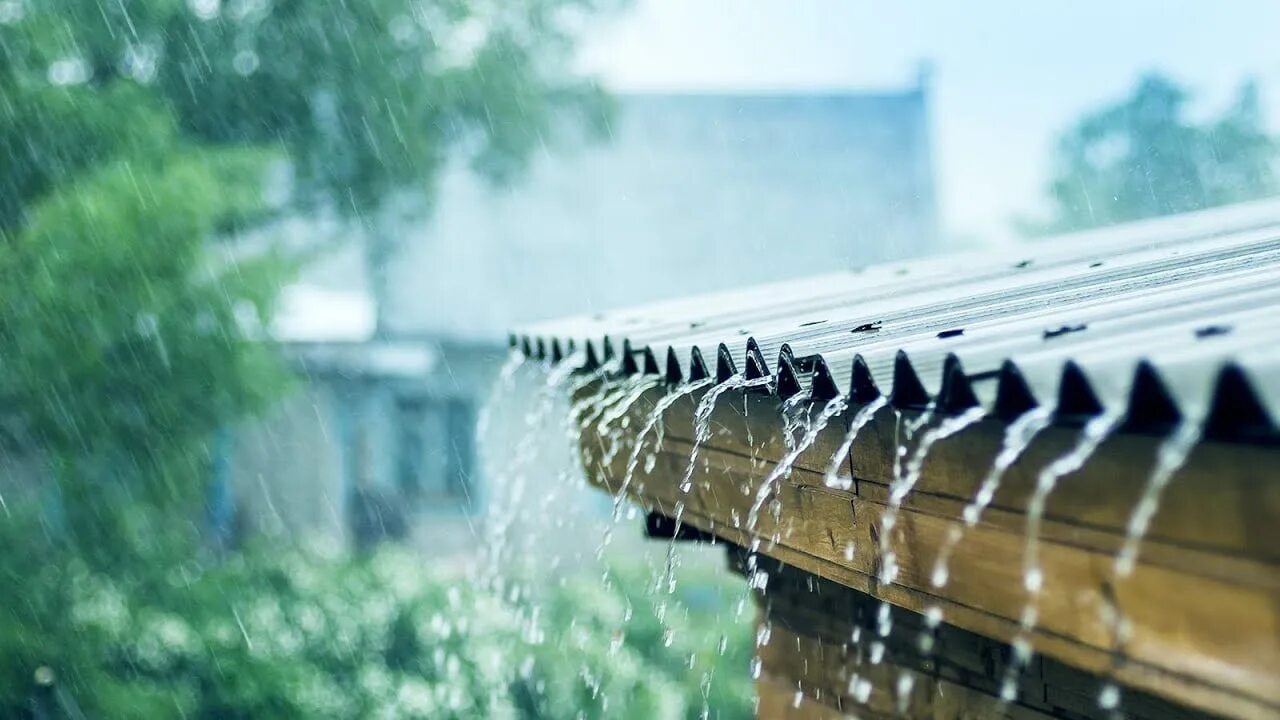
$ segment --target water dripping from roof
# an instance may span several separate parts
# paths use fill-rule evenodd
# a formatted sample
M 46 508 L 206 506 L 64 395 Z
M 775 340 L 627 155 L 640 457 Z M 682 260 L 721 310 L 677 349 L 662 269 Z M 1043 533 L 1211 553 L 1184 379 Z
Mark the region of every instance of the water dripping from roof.
M 1010 702 L 1016 698 L 1018 673 L 1030 663 L 1032 656 L 1031 635 L 1038 622 L 1040 593 L 1043 585 L 1043 572 L 1039 560 L 1040 529 L 1048 500 L 1061 478 L 1080 469 L 1090 460 L 1102 443 L 1118 429 L 1124 416 L 1123 412 L 1112 407 L 1087 422 L 1072 448 L 1054 460 L 1039 472 L 1033 494 L 1028 504 L 1025 539 L 1023 579 L 1028 598 L 1020 619 L 1018 633 L 1011 644 L 1013 653 L 1001 683 L 1000 698 L 1002 702 Z
M 788 451 L 762 480 L 748 514 L 747 523 L 748 531 L 754 533 L 759 518 L 759 514 L 768 500 L 776 495 L 774 485 L 789 476 L 796 460 L 816 441 L 819 435 L 829 424 L 832 418 L 843 411 L 847 406 L 847 398 L 841 395 L 828 401 L 815 419 L 808 425 L 800 438 L 791 443 Z M 791 428 L 789 422 L 783 433 L 790 438 Z M 802 395 L 796 395 L 787 402 L 801 398 L 796 405 L 804 401 Z M 753 538 L 753 546 L 758 542 L 758 538 Z
M 880 565 L 879 580 L 883 585 L 891 585 L 896 581 L 899 571 L 896 552 L 893 548 L 892 536 L 902 504 L 920 479 L 924 463 L 930 450 L 936 442 L 956 434 L 976 423 L 986 416 L 986 410 L 980 406 L 975 406 L 958 415 L 950 416 L 924 431 L 905 465 L 895 461 L 895 479 L 889 489 L 889 500 L 880 521 L 879 542 Z M 881 637 L 888 637 L 891 631 L 891 624 L 885 623 L 880 629 Z M 887 617 L 889 604 L 882 600 L 882 611 Z M 923 416 L 932 416 L 932 405 Z M 905 449 L 905 445 L 900 445 L 899 458 Z M 918 420 L 915 428 L 920 426 Z
M 852 475 L 844 476 L 839 473 L 840 466 L 848 456 L 860 431 L 872 418 L 878 411 L 888 404 L 887 396 L 879 395 L 860 408 L 851 420 L 849 429 L 837 450 L 832 456 L 824 476 L 824 483 L 827 487 L 847 491 L 852 487 L 853 481 Z
M 1142 494 L 1128 521 L 1125 539 L 1115 562 L 1115 573 L 1118 578 L 1127 578 L 1134 570 L 1141 543 L 1149 529 L 1151 521 L 1158 510 L 1163 493 L 1172 478 L 1185 464 L 1190 454 L 1199 442 L 1203 433 L 1203 425 L 1199 420 L 1184 418 L 1169 436 L 1162 441 L 1157 451 L 1156 461 Z
M 711 378 L 680 384 L 658 400 L 648 417 L 636 436 L 625 466 L 623 477 L 614 498 L 610 521 L 596 556 L 600 558 L 611 539 L 613 530 L 620 519 L 621 509 L 634 478 L 645 446 L 644 440 L 650 432 L 661 423 L 666 411 L 680 399 L 712 383 Z M 645 462 L 646 473 L 653 469 L 653 463 Z
M 963 509 L 960 522 L 953 523 L 940 549 L 931 576 L 931 584 L 938 588 L 946 587 L 949 577 L 949 564 L 951 556 L 967 529 L 977 525 L 985 511 L 992 502 L 1006 472 L 1017 460 L 1038 434 L 1050 424 L 1053 413 L 1053 406 L 1038 406 L 1023 413 L 1006 427 L 1000 448 L 973 498 Z
M 720 397 L 731 390 L 765 386 L 772 380 L 769 376 L 749 379 L 742 373 L 736 373 L 720 383 L 712 387 L 704 394 L 696 408 L 693 420 L 693 438 L 688 462 L 684 473 L 677 487 L 678 495 L 674 508 L 674 526 L 676 530 L 672 535 L 668 548 L 666 568 L 658 584 L 665 584 L 667 593 L 673 593 L 676 587 L 675 564 L 675 553 L 678 531 L 682 524 L 686 503 L 685 499 L 692 488 L 692 479 L 697 467 L 697 461 L 701 447 L 711 436 L 711 416 Z

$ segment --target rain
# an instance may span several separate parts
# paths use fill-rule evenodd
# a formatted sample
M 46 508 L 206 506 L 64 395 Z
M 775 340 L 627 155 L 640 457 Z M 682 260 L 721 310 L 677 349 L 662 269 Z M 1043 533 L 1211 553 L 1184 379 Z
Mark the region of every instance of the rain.
M 39 720 L 95 718 L 1059 718 L 1280 717 L 1280 581 L 1275 490 L 1280 468 L 1280 55 L 1273 38 L 1280 10 L 1264 0 L 1116 9 L 1098 0 L 1018 10 L 997 2 L 882 7 L 836 0 L 366 0 L 0 0 L 0 579 L 0 717 Z

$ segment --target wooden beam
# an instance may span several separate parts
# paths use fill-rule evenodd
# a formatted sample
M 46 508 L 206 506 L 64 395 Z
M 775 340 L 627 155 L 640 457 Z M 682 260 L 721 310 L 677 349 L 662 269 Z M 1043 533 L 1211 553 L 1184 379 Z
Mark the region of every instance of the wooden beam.
M 1036 650 L 1076 668 L 1113 675 L 1119 681 L 1193 707 L 1241 718 L 1280 718 L 1280 523 L 1277 448 L 1203 443 L 1170 484 L 1132 576 L 1118 581 L 1111 570 L 1129 514 L 1149 472 L 1158 439 L 1118 434 L 1081 471 L 1064 477 L 1051 499 L 1039 539 L 1045 582 L 1038 601 L 1039 617 L 1030 639 Z M 1040 469 L 1075 443 L 1076 431 L 1054 427 L 1042 433 L 1007 474 L 991 508 L 956 547 L 945 587 L 935 587 L 930 578 L 939 552 L 997 453 L 1004 426 L 987 420 L 932 447 L 915 491 L 906 498 L 889 542 L 901 571 L 891 586 L 877 582 L 882 557 L 879 534 L 904 422 L 916 420 L 884 409 L 862 430 L 849 456 L 836 459 L 856 480 L 847 492 L 824 486 L 823 475 L 856 407 L 834 418 L 757 513 L 752 512 L 762 479 L 788 450 L 775 397 L 726 392 L 712 415 L 712 432 L 699 454 L 688 493 L 677 487 L 688 467 L 697 394 L 677 401 L 664 416 L 662 447 L 653 448 L 656 433 L 644 439 L 638 457 L 653 455 L 650 473 L 642 461 L 626 491 L 644 507 L 673 516 L 680 513 L 689 524 L 897 606 L 921 613 L 937 607 L 948 623 L 1005 643 L 1019 635 L 1019 621 L 1029 600 L 1022 578 L 1027 502 Z M 582 450 L 591 482 L 613 493 L 620 489 L 635 437 L 664 391 L 655 389 L 634 404 L 611 456 L 590 427 Z M 1115 617 L 1127 618 L 1131 631 L 1117 635 Z

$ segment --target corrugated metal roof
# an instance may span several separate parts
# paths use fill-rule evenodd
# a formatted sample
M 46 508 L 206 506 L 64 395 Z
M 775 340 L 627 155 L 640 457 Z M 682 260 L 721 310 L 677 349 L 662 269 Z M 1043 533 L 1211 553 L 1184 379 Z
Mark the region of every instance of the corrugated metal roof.
M 1069 422 L 1104 411 L 1125 412 L 1130 429 L 1163 430 L 1184 419 L 1206 422 L 1208 434 L 1230 439 L 1275 440 L 1280 422 L 1280 201 L 1265 201 L 1054 237 L 1004 250 L 885 265 L 663 302 L 607 314 L 569 318 L 528 328 L 511 338 L 529 356 L 558 359 L 584 348 L 589 368 L 616 358 L 623 372 L 661 373 L 673 382 L 715 375 L 720 381 L 737 372 L 774 376 L 773 391 L 786 396 L 805 391 L 823 399 L 842 393 L 862 402 L 885 393 L 896 407 L 935 406 L 949 412 L 980 404 L 1008 419 L 1036 405 L 1053 405 L 1060 420 Z

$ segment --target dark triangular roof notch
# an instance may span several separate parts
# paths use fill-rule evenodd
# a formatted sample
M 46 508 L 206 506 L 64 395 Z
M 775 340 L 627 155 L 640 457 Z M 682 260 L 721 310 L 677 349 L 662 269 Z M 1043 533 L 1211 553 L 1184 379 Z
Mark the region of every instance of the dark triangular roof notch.
M 790 360 L 783 356 L 779 359 L 777 383 L 777 393 L 781 399 L 787 399 L 801 393 L 804 389 L 794 366 Z
M 944 361 L 942 386 L 939 393 L 938 404 L 943 411 L 956 413 L 968 410 L 980 404 L 969 380 L 958 357 L 953 354 L 948 354 Z
M 1083 371 L 1075 362 L 1067 361 L 1064 365 L 1059 382 L 1058 395 L 1055 414 L 1060 419 L 1077 422 L 1099 415 L 1105 410 L 1091 383 Z
M 633 375 L 638 373 L 640 369 L 635 357 L 636 353 L 632 348 L 629 340 L 623 340 L 622 365 L 622 372 L 626 375 Z
M 586 349 L 585 351 L 586 359 L 583 370 L 594 370 L 598 368 L 602 365 L 602 361 L 595 343 L 589 340 L 586 343 Z
M 1213 439 L 1231 441 L 1245 440 L 1274 442 L 1280 440 L 1280 429 L 1268 413 L 1245 371 L 1235 364 L 1229 364 L 1221 370 L 1216 381 L 1210 411 L 1206 422 L 1205 435 Z
M 661 374 L 656 357 L 652 349 L 646 346 L 642 352 L 643 358 L 642 370 L 647 375 L 657 375 Z
M 748 379 L 755 379 L 768 376 L 770 373 L 767 364 L 759 347 L 754 338 L 749 338 L 746 347 L 746 367 L 745 372 Z
M 882 394 L 876 384 L 873 376 L 864 358 L 860 355 L 856 355 L 853 361 L 850 396 L 853 401 L 861 404 L 865 404 L 874 401 Z
M 520 341 L 520 345 L 521 351 L 526 358 L 533 358 L 533 348 L 529 336 L 523 336 Z
M 716 372 L 716 379 L 718 383 L 723 383 L 737 373 L 736 367 L 731 354 L 728 348 L 725 344 L 721 343 L 717 349 Z
M 666 361 L 666 379 L 669 383 L 676 384 L 680 383 L 683 379 L 683 369 L 674 348 L 668 346 Z
M 603 350 L 602 360 L 606 363 L 614 359 L 617 355 L 612 341 L 607 337 L 604 337 L 602 342 Z
M 1125 423 L 1126 430 L 1142 432 L 1167 432 L 1181 421 L 1182 415 L 1175 400 L 1157 371 L 1150 363 L 1143 361 L 1137 366 L 1129 398 L 1129 405 Z
M 994 411 L 996 416 L 1004 422 L 1011 422 L 1040 405 L 1020 371 L 1014 363 L 1006 360 L 1001 366 L 997 380 L 997 387 Z
M 538 359 L 546 359 L 548 356 L 545 340 L 541 337 L 536 340 L 535 352 Z
M 551 358 L 554 363 L 559 363 L 565 358 L 559 338 L 553 338 L 551 345 Z
M 813 369 L 811 377 L 811 395 L 814 400 L 830 400 L 840 395 L 840 390 L 824 358 L 819 355 L 812 355 L 805 359 L 811 359 Z
M 690 376 L 689 381 L 699 381 L 711 377 L 710 370 L 698 347 L 693 347 L 691 351 Z
M 781 346 L 779 351 L 780 357 L 783 356 L 787 357 L 790 360 L 794 361 L 795 357 L 794 352 L 789 343 L 784 342 Z
M 905 352 L 899 351 L 895 358 L 893 382 L 890 398 L 894 406 L 900 408 L 923 408 L 929 405 L 931 399 L 909 359 Z
M 515 333 L 509 333 L 507 339 L 507 343 L 509 348 L 513 349 L 517 349 L 519 346 L 519 339 Z

